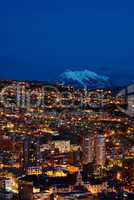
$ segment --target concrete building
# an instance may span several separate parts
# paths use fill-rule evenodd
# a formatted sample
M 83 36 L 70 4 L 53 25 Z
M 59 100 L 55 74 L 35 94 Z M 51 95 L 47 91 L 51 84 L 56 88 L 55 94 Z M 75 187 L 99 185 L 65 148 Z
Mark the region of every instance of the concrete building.
M 95 157 L 96 163 L 97 165 L 101 165 L 104 166 L 106 162 L 106 149 L 105 140 L 105 136 L 103 135 L 98 135 L 96 136 L 95 151 L 95 155 L 96 153 Z
M 86 165 L 93 162 L 94 158 L 94 136 L 90 135 L 89 136 L 85 136 L 83 139 L 82 149 L 83 153 L 83 164 Z

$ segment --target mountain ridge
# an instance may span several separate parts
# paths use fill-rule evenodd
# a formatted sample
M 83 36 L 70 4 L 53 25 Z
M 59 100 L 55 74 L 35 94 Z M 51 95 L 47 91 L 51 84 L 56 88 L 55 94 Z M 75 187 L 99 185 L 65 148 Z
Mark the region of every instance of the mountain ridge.
M 84 70 L 78 70 L 74 71 L 70 70 L 65 70 L 59 77 L 58 82 L 67 85 L 73 85 L 74 87 L 78 87 L 96 88 L 104 88 L 111 87 L 111 85 L 109 77 L 101 75 L 99 75 L 96 73 L 92 71 L 86 69 Z

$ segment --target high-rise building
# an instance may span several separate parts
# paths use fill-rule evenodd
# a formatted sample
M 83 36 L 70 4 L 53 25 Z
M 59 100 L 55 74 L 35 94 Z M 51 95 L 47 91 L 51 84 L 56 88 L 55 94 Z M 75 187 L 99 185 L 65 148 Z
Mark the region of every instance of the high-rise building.
M 30 165 L 38 165 L 40 163 L 41 159 L 40 148 L 39 139 L 35 138 L 31 138 L 33 139 L 26 140 L 24 143 L 24 166 L 26 167 Z
M 86 165 L 89 163 L 93 162 L 94 158 L 94 136 L 90 135 L 89 136 L 85 136 L 83 139 L 82 149 L 83 151 L 83 164 Z
M 103 135 L 97 135 L 96 138 L 95 149 L 96 149 L 95 153 L 96 153 L 95 159 L 96 157 L 96 163 L 97 165 L 101 165 L 104 166 L 106 162 L 106 151 L 105 140 L 105 136 Z

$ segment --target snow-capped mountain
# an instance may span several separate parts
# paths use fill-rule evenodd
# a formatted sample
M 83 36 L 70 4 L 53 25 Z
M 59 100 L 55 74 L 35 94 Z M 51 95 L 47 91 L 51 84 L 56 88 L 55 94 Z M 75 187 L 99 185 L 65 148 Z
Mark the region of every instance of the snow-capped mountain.
M 73 85 L 75 87 L 79 87 L 96 88 L 105 88 L 110 87 L 109 77 L 108 79 L 108 77 L 99 75 L 94 72 L 88 70 L 76 71 L 67 70 L 59 76 L 58 82 L 62 83 L 66 85 Z

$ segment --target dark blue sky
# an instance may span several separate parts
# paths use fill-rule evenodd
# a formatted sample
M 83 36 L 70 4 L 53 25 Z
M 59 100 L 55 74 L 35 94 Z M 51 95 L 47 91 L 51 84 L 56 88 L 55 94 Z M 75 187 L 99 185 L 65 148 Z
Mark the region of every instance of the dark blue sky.
M 3 0 L 0 4 L 0 74 L 1 78 L 20 79 L 30 79 L 49 80 L 56 79 L 57 76 L 66 69 L 84 69 L 86 68 L 102 74 L 107 75 L 117 82 L 133 81 L 134 71 L 134 0 L 51 0 Z

